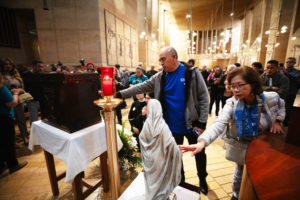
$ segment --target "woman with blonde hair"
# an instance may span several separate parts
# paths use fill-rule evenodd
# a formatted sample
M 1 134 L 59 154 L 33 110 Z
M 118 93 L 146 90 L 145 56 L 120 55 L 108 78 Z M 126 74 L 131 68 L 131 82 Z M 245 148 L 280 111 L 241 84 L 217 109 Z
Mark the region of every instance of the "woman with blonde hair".
M 0 60 L 0 73 L 2 74 L 4 83 L 9 90 L 15 89 L 16 88 L 20 88 L 24 90 L 24 85 L 23 80 L 18 71 L 15 64 L 14 63 L 11 59 L 7 58 Z M 25 145 L 27 145 L 29 141 L 28 137 L 28 133 L 26 124 L 26 120 L 24 116 L 24 103 L 18 103 L 15 108 L 15 115 L 18 126 L 20 131 L 20 135 L 24 141 Z

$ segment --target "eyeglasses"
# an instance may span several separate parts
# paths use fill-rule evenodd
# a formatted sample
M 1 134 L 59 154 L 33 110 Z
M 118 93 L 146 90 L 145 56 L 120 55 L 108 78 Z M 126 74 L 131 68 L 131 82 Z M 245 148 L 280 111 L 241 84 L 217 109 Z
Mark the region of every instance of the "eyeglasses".
M 245 83 L 243 84 L 233 85 L 229 85 L 229 88 L 233 90 L 235 89 L 240 90 L 240 88 L 241 88 L 249 83 Z

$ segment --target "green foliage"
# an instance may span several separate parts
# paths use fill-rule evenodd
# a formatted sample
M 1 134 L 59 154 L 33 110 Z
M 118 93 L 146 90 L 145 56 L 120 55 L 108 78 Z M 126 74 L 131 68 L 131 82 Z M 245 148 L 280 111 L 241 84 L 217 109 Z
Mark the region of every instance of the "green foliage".
M 117 131 L 121 140 L 123 144 L 123 146 L 121 150 L 118 153 L 119 158 L 121 162 L 125 162 L 127 161 L 130 167 L 136 167 L 141 166 L 142 160 L 138 155 L 137 157 L 137 144 L 136 140 L 133 136 L 132 132 L 128 131 L 127 130 L 126 132 L 124 127 L 126 122 L 128 122 L 128 120 L 127 120 L 122 123 L 122 129 Z

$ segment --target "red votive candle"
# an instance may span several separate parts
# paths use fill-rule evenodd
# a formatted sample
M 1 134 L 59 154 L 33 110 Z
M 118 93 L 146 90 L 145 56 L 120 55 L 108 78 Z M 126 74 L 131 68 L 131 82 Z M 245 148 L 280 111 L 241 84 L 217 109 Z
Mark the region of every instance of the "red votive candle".
M 113 96 L 114 94 L 113 78 L 114 74 L 114 68 L 112 67 L 101 67 L 100 70 L 101 70 L 101 74 L 102 90 L 102 95 L 105 96 Z

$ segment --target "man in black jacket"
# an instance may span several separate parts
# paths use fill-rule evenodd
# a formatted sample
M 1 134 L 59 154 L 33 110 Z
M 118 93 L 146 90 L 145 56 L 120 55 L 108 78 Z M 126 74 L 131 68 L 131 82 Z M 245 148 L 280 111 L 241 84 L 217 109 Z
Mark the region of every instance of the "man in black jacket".
M 261 75 L 263 82 L 265 92 L 266 91 L 273 91 L 279 94 L 279 96 L 283 99 L 285 98 L 288 92 L 289 86 L 289 79 L 283 74 L 279 72 L 278 63 L 279 65 L 278 61 L 274 60 L 271 60 L 267 62 L 266 70 L 264 74 Z
M 153 64 L 151 67 L 151 70 L 148 71 L 147 74 L 146 74 L 149 79 L 158 72 L 155 70 L 154 71 L 155 66 Z
M 38 120 L 38 111 L 40 106 L 39 103 L 39 95 L 40 95 L 37 84 L 36 86 L 33 79 L 34 74 L 43 73 L 44 71 L 44 66 L 43 62 L 38 60 L 34 60 L 32 63 L 32 69 L 31 71 L 27 71 L 24 73 L 24 77 L 23 79 L 25 88 L 25 92 L 26 91 L 31 94 L 34 99 L 30 101 L 27 102 L 28 109 L 30 122 L 31 123 Z
M 300 88 L 300 70 L 295 69 L 294 66 L 296 63 L 296 59 L 293 57 L 289 57 L 286 62 L 286 71 L 284 74 L 288 77 L 289 81 L 289 89 L 285 99 L 286 107 L 286 116 L 284 122 L 283 121 L 284 126 L 288 126 L 289 119 L 291 110 L 293 106 L 296 96 L 297 93 Z

